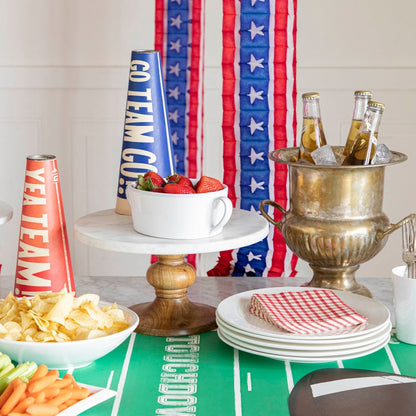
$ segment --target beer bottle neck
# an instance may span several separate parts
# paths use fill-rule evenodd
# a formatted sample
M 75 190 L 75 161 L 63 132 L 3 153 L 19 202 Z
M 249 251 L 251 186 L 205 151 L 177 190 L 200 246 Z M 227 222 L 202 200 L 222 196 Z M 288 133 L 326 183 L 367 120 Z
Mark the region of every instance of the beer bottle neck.
M 367 106 L 369 99 L 368 97 L 363 97 L 359 96 L 355 98 L 355 102 L 354 106 L 353 117 L 354 120 L 362 120 L 364 116 Z
M 321 118 L 319 101 L 317 100 L 304 100 L 303 103 L 303 118 L 314 119 L 319 119 Z
M 368 109 L 365 113 L 365 115 L 360 127 L 360 132 L 363 133 L 371 133 L 375 134 L 378 133 L 379 128 L 382 114 L 382 112 L 377 111 L 373 111 Z

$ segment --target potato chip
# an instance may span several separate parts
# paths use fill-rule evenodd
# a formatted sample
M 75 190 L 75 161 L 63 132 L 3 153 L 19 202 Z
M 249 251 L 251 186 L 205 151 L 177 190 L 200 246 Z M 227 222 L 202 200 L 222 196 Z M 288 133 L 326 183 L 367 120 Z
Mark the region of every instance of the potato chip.
M 98 305 L 99 301 L 99 296 L 95 294 L 84 294 L 74 299 L 75 304 L 76 306 L 74 307 L 79 307 L 85 303 L 87 302 L 91 302 L 95 305 Z
M 113 321 L 113 326 L 114 324 L 115 323 L 125 323 L 125 317 L 124 312 L 120 309 L 114 309 L 116 308 L 105 310 L 103 307 L 104 312 L 106 312 L 107 315 L 111 317 Z
M 113 325 L 113 321 L 109 315 L 108 315 L 104 312 L 96 305 L 95 306 L 92 302 L 88 302 L 82 305 L 82 306 L 86 313 L 96 322 L 98 322 L 98 327 L 101 328 L 109 328 Z
M 74 321 L 80 326 L 91 330 L 97 327 L 97 321 L 90 317 L 90 315 L 84 311 L 80 310 L 75 310 L 70 313 L 70 318 Z
M 21 327 L 18 323 L 11 321 L 4 324 L 4 327 L 7 331 L 7 335 L 3 337 L 6 339 L 13 340 L 18 340 L 21 336 Z
M 2 318 L 0 319 L 0 323 L 4 323 L 10 321 L 12 317 L 16 314 L 17 309 L 17 305 L 16 304 L 12 304 L 8 306 L 8 309 L 6 313 L 2 315 Z
M 73 301 L 74 297 L 69 293 L 65 293 L 62 297 L 60 297 L 50 310 L 45 317 L 46 320 L 53 321 L 58 323 L 63 324 L 68 316 L 72 310 L 73 306 Z
M 88 339 L 92 339 L 108 335 L 111 334 L 107 331 L 101 330 L 96 330 L 98 329 L 90 331 L 88 335 Z
M 45 319 L 43 318 L 33 311 L 29 311 L 28 314 L 32 318 L 34 322 L 37 326 L 40 331 L 48 332 L 49 330 L 49 322 Z
M 31 342 L 63 342 L 101 337 L 124 330 L 129 326 L 124 313 L 116 304 L 106 305 L 102 307 L 98 306 L 99 302 L 99 296 L 95 294 L 86 294 L 76 298 L 74 293 L 69 293 L 65 291 L 55 293 L 41 292 L 32 298 L 16 298 L 11 293 L 4 299 L 0 299 L 0 338 Z
M 24 332 L 28 330 L 31 327 L 35 328 L 34 327 L 34 322 L 32 317 L 29 313 L 21 311 L 20 310 L 19 316 L 20 314 L 20 320 L 22 328 L 22 329 Z
M 0 325 L 0 337 L 1 339 L 2 335 L 6 335 L 8 332 L 7 328 L 3 326 L 5 325 L 1 324 Z

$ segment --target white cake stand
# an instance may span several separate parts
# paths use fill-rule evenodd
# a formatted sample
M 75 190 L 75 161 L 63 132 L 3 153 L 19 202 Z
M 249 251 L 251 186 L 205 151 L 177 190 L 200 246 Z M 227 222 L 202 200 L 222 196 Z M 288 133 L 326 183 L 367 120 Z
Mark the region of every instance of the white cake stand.
M 158 256 L 158 262 L 151 265 L 146 274 L 147 281 L 155 288 L 156 297 L 153 302 L 138 304 L 130 307 L 140 316 L 140 323 L 135 332 L 144 334 L 162 336 L 171 336 L 197 334 L 209 331 L 216 328 L 215 315 L 215 308 L 208 305 L 190 302 L 187 296 L 187 289 L 194 283 L 196 276 L 194 268 L 184 260 L 188 253 L 206 253 L 233 249 L 253 244 L 268 236 L 269 225 L 265 218 L 255 213 L 243 210 L 234 209 L 230 220 L 224 228 L 221 234 L 209 238 L 186 240 L 163 239 L 147 236 L 136 232 L 133 228 L 131 217 L 118 214 L 112 209 L 90 214 L 78 219 L 75 224 L 75 237 L 84 243 L 105 250 L 129 253 L 148 254 L 154 254 Z

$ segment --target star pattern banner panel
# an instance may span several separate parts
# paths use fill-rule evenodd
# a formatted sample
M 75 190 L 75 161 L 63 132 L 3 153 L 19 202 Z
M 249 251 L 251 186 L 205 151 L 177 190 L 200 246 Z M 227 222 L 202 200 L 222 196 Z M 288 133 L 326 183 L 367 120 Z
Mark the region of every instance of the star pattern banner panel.
M 202 165 L 203 124 L 204 32 L 204 0 L 156 0 L 155 29 L 155 49 L 160 51 L 163 65 L 169 115 L 175 159 L 177 173 L 186 175 L 192 178 L 201 177 Z
M 224 182 L 230 189 L 230 197 L 237 208 L 258 212 L 261 200 L 270 199 L 275 201 L 287 208 L 287 167 L 268 160 L 268 153 L 279 148 L 295 146 L 296 123 L 296 0 L 224 0 L 223 5 L 223 139 Z M 294 276 L 297 259 L 286 245 L 280 231 L 272 226 L 268 237 L 256 244 L 236 250 L 220 253 L 218 264 L 210 271 L 208 275 L 263 276 Z M 269 207 L 269 215 L 277 220 L 281 214 Z
M 205 0 L 156 0 L 155 21 L 155 49 L 160 50 L 164 75 L 168 109 L 175 162 L 175 172 L 192 178 L 200 178 L 202 174 L 203 146 L 203 115 L 204 93 L 204 24 Z M 200 255 L 190 254 L 186 257 L 188 262 L 199 270 Z M 153 255 L 152 262 L 157 261 Z

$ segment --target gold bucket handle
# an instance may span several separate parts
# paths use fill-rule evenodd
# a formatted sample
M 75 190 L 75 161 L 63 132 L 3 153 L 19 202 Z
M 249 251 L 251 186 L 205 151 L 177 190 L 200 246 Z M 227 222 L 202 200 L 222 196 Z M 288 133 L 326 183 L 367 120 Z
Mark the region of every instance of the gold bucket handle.
M 386 230 L 382 231 L 378 231 L 376 234 L 376 239 L 379 243 L 384 237 L 398 229 L 402 226 L 402 224 L 409 220 L 416 219 L 416 214 L 414 213 L 413 213 L 402 219 L 402 220 L 395 224 L 391 224 Z
M 260 202 L 259 208 L 263 216 L 271 223 L 278 228 L 279 231 L 281 231 L 281 223 L 280 221 L 276 221 L 272 218 L 270 217 L 266 211 L 264 206 L 266 205 L 270 205 L 277 209 L 284 214 L 286 213 L 286 210 L 277 203 L 275 201 L 269 200 L 264 200 Z

